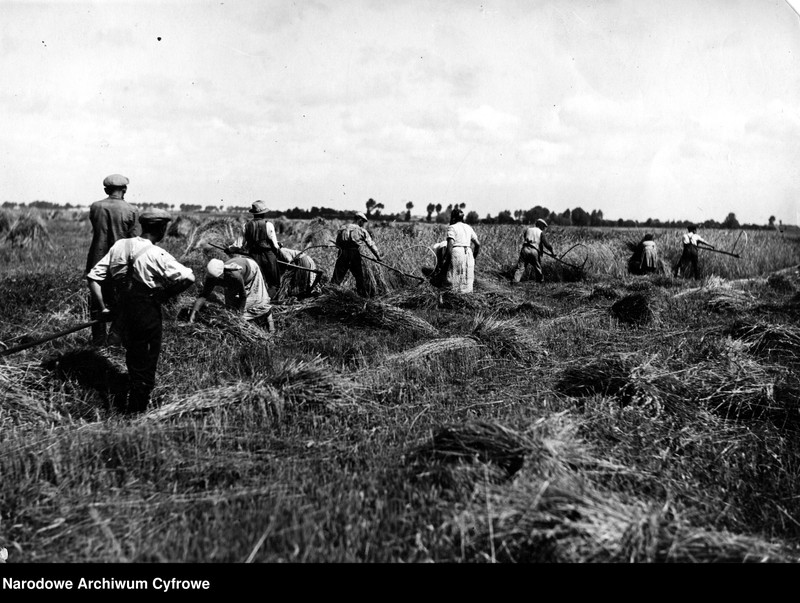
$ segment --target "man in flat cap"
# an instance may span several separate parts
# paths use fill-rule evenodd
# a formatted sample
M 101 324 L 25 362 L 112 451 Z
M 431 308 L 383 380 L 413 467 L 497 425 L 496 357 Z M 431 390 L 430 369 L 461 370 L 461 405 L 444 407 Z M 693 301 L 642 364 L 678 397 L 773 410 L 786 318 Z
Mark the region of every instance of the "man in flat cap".
M 517 266 L 513 278 L 513 283 L 519 283 L 528 265 L 532 266 L 535 282 L 543 282 L 544 278 L 540 259 L 544 249 L 547 249 L 551 254 L 555 252 L 545 236 L 545 230 L 549 227 L 544 219 L 536 219 L 534 226 L 526 229 L 524 234 L 523 243 L 519 256 Z
M 191 269 L 181 264 L 171 255 L 156 244 L 164 238 L 171 218 L 169 213 L 160 209 L 147 209 L 140 215 L 141 235 L 117 241 L 87 274 L 88 287 L 95 302 L 101 310 L 101 319 L 109 319 L 113 316 L 120 327 L 122 342 L 126 349 L 126 364 L 128 369 L 129 385 L 126 410 L 130 412 L 145 411 L 155 384 L 155 378 L 162 341 L 162 323 L 161 304 L 191 286 L 195 279 Z M 115 291 L 116 300 L 114 308 L 109 308 L 104 297 L 102 283 L 110 283 Z
M 243 235 L 244 245 L 243 252 L 256 261 L 267 285 L 270 297 L 274 297 L 280 285 L 281 273 L 278 262 L 281 247 L 278 242 L 274 225 L 265 217 L 269 210 L 264 201 L 257 200 L 252 205 L 249 211 L 252 215 L 252 220 L 245 223 Z
M 366 246 L 376 259 L 380 261 L 381 257 L 375 244 L 365 227 L 368 219 L 363 212 L 355 212 L 353 222 L 342 227 L 337 233 L 336 244 L 340 250 L 331 280 L 331 284 L 338 285 L 347 277 L 348 270 L 355 277 L 357 293 L 363 297 L 371 297 L 373 293 L 372 289 L 367 283 L 364 277 L 361 249 Z
M 93 232 L 91 244 L 88 252 L 85 273 L 89 272 L 108 251 L 117 240 L 135 236 L 137 227 L 137 209 L 124 200 L 129 181 L 127 177 L 117 174 L 112 174 L 103 179 L 103 186 L 108 197 L 91 204 L 89 214 Z M 92 325 L 92 343 L 98 347 L 108 344 L 105 324 Z M 91 320 L 97 319 L 100 314 L 100 308 L 96 306 L 94 299 L 90 294 L 89 306 Z M 108 300 L 109 304 L 113 303 L 113 292 L 109 283 L 104 291 L 104 297 Z M 116 328 L 112 326 L 111 343 L 117 343 L 118 335 Z

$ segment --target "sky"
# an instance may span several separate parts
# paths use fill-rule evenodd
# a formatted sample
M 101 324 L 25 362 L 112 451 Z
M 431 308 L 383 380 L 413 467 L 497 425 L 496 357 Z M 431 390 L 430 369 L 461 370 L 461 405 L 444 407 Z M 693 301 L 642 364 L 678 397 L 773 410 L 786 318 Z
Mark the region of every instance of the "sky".
M 85 206 L 104 197 L 102 179 L 117 172 L 131 179 L 126 198 L 129 202 L 242 206 L 261 198 L 274 210 L 319 206 L 362 211 L 368 198 L 384 204 L 386 212 L 403 212 L 409 200 L 420 215 L 428 203 L 461 204 L 483 216 L 541 206 L 560 213 L 567 209 L 601 210 L 606 219 L 722 220 L 732 211 L 741 223 L 766 224 L 771 214 L 789 225 L 800 222 L 800 0 L 286 0 L 42 2 L 0 0 L 0 163 L 0 202 L 41 200 Z

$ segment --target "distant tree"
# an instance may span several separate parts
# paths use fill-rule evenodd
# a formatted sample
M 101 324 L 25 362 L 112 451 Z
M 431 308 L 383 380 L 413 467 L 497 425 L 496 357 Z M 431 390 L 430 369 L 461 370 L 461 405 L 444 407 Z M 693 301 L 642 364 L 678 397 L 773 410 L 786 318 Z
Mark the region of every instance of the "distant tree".
M 458 207 L 463 210 L 466 206 L 466 204 L 467 203 L 463 202 L 459 204 Z
M 426 218 L 427 221 L 430 222 L 432 218 L 432 215 L 435 210 L 435 206 L 433 203 L 429 203 L 426 208 L 427 215 Z
M 566 209 L 563 213 L 559 215 L 560 221 L 557 222 L 562 225 L 572 225 L 572 214 L 570 209 Z
M 181 212 L 198 212 L 202 210 L 202 206 L 195 204 L 181 204 L 179 207 Z
M 603 226 L 603 214 L 602 210 L 592 210 L 590 217 L 590 226 Z
M 384 204 L 380 203 L 375 203 L 373 210 L 375 215 L 379 216 L 384 208 Z
M 19 204 L 12 202 L 8 201 L 4 201 L 2 205 L 3 208 L 10 209 L 16 208 Z
M 480 220 L 478 213 L 474 211 L 471 211 L 466 214 L 465 218 L 465 222 L 468 224 L 477 224 Z
M 721 224 L 722 228 L 731 229 L 737 229 L 741 227 L 734 213 L 730 212 Z
M 523 222 L 527 224 L 535 223 L 537 219 L 549 220 L 551 213 L 548 209 L 538 205 L 524 212 L 523 218 Z
M 515 222 L 514 218 L 509 210 L 504 210 L 499 212 L 496 220 L 498 224 L 510 224 Z
M 374 208 L 375 208 L 377 203 L 374 199 L 370 198 L 366 201 L 366 215 L 369 216 Z
M 406 215 L 406 221 L 410 221 L 411 219 L 411 210 L 412 210 L 414 206 L 413 202 L 409 201 L 408 201 L 405 206 L 407 210 Z
M 435 211 L 437 212 L 437 215 L 441 213 L 442 209 L 442 207 L 441 203 L 437 203 L 435 207 Z
M 579 207 L 577 207 L 571 211 L 571 221 L 572 225 L 579 226 L 588 226 L 590 223 L 590 215 L 586 211 Z

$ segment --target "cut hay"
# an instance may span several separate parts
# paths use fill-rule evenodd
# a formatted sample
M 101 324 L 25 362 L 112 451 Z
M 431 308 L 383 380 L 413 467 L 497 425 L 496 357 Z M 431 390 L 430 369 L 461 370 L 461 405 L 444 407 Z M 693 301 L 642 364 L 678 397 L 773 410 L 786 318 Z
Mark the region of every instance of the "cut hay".
M 481 346 L 473 337 L 450 337 L 448 338 L 441 338 L 426 342 L 409 350 L 386 357 L 388 362 L 411 362 L 453 352 L 461 352 L 478 350 Z
M 377 300 L 363 298 L 350 290 L 335 286 L 329 286 L 323 294 L 313 300 L 298 307 L 296 311 L 302 311 L 314 316 L 326 318 L 349 324 L 382 328 L 395 332 L 407 332 L 420 335 L 433 336 L 438 335 L 438 330 L 426 321 L 409 311 Z
M 196 230 L 204 220 L 194 215 L 181 214 L 171 221 L 165 236 L 179 238 L 187 238 L 193 235 Z
M 512 477 L 522 466 L 526 456 L 534 449 L 533 443 L 524 435 L 491 421 L 475 421 L 470 423 L 444 425 L 432 434 L 429 440 L 415 446 L 406 457 L 408 464 L 416 471 L 418 476 L 431 474 L 439 464 L 476 463 L 489 463 L 502 470 L 506 478 Z
M 216 409 L 232 406 L 250 406 L 262 409 L 264 415 L 276 420 L 281 418 L 285 402 L 276 389 L 262 381 L 253 383 L 247 383 L 241 382 L 224 386 L 205 389 L 197 392 L 188 397 L 170 402 L 147 412 L 137 420 L 142 421 L 162 421 L 188 415 L 195 415 Z
M 309 360 L 289 359 L 275 367 L 267 379 L 268 383 L 273 387 L 283 396 L 287 403 L 294 405 L 310 405 L 330 407 L 352 404 L 359 388 L 355 382 L 331 369 L 319 355 Z
M 553 309 L 545 305 L 528 300 L 518 304 L 512 303 L 504 303 L 498 306 L 497 310 L 499 314 L 506 316 L 516 316 L 521 315 L 539 318 L 548 318 L 554 315 Z
M 620 293 L 615 287 L 607 285 L 598 285 L 592 289 L 590 293 L 586 296 L 588 300 L 592 301 L 597 300 L 615 300 L 620 297 Z
M 610 310 L 611 314 L 621 322 L 632 325 L 639 326 L 652 322 L 656 319 L 657 315 L 653 302 L 652 296 L 648 293 L 643 293 L 637 292 L 623 297 L 612 304 Z
M 415 287 L 400 289 L 389 294 L 381 299 L 386 303 L 405 309 L 427 310 L 436 309 L 439 305 L 439 300 L 442 292 L 427 281 Z
M 218 340 L 224 340 L 241 344 L 266 344 L 272 341 L 272 335 L 264 329 L 244 319 L 238 314 L 230 310 L 220 303 L 209 303 L 198 313 L 195 323 L 183 323 L 181 334 L 199 339 Z M 178 318 L 185 318 L 188 314 L 188 307 L 180 312 Z
M 243 233 L 243 227 L 238 218 L 219 218 L 215 219 L 208 219 L 201 222 L 187 238 L 188 242 L 183 254 L 185 256 L 195 250 L 205 251 L 215 247 L 225 248 L 236 243 L 241 244 Z
M 0 215 L 4 216 L 0 224 L 0 231 L 3 235 L 2 241 L 12 246 L 21 248 L 41 246 L 53 249 L 46 223 L 39 213 L 34 211 L 19 213 L 4 212 Z
M 318 217 L 307 222 L 300 238 L 299 243 L 299 249 L 306 249 L 312 247 L 323 245 L 333 244 L 336 238 L 336 231 L 325 219 Z
M 753 323 L 741 321 L 734 324 L 729 331 L 730 335 L 746 344 L 752 353 L 770 356 L 786 357 L 796 361 L 800 356 L 800 328 L 791 325 L 777 324 L 762 322 Z
M 502 356 L 509 356 L 531 364 L 539 362 L 548 355 L 542 346 L 537 334 L 517 318 L 501 319 L 494 315 L 487 315 L 480 313 L 475 316 L 471 326 L 471 335 L 488 348 L 491 354 Z
M 626 403 L 630 402 L 635 392 L 631 379 L 632 372 L 638 363 L 636 357 L 630 354 L 613 354 L 593 360 L 581 359 L 575 361 L 561 370 L 555 385 L 556 390 L 569 396 L 578 398 L 596 395 L 618 397 Z
M 792 278 L 782 273 L 772 273 L 767 279 L 767 285 L 774 290 L 781 293 L 792 293 L 796 291 L 796 288 Z
M 750 309 L 754 304 L 756 300 L 752 294 L 736 289 L 721 288 L 712 290 L 711 294 L 706 302 L 706 306 L 711 310 L 718 313 L 739 313 Z

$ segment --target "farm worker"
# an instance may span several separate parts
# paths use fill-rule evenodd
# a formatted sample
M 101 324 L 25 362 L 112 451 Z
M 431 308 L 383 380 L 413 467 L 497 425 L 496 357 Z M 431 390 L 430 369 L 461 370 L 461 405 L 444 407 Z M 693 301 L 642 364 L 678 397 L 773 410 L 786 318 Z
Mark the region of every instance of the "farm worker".
M 119 174 L 113 174 L 106 177 L 102 183 L 108 197 L 102 200 L 96 201 L 90 205 L 89 216 L 92 227 L 92 239 L 87 256 L 85 274 L 87 274 L 108 251 L 117 240 L 135 236 L 137 227 L 137 209 L 124 200 L 129 182 L 128 178 Z M 105 324 L 92 325 L 92 343 L 96 346 L 104 346 L 108 343 L 119 344 L 119 334 L 113 325 L 109 335 Z M 101 310 L 96 304 L 94 297 L 90 293 L 89 300 L 90 319 L 94 320 L 100 317 Z M 114 293 L 110 283 L 104 284 L 103 294 L 109 305 L 113 305 Z
M 434 252 L 436 259 L 436 263 L 434 269 L 430 271 L 429 277 L 431 283 L 435 286 L 440 287 L 444 278 L 443 268 L 444 268 L 447 250 L 447 239 L 434 244 L 429 248 Z
M 224 288 L 225 306 L 239 313 L 245 320 L 264 327 L 270 332 L 275 331 L 270 300 L 266 285 L 257 263 L 248 257 L 235 256 L 225 261 L 218 259 L 211 259 L 206 266 L 206 276 L 203 288 L 192 307 L 189 317 L 189 322 L 194 322 L 197 312 L 204 306 L 213 290 L 218 286 Z
M 244 224 L 244 252 L 257 262 L 268 288 L 269 295 L 274 296 L 280 285 L 281 270 L 277 262 L 280 248 L 273 223 L 266 219 L 266 213 L 269 211 L 264 201 L 257 200 L 252 205 L 249 211 L 252 215 L 252 219 Z
M 356 212 L 352 223 L 346 225 L 337 232 L 336 244 L 340 249 L 331 280 L 331 284 L 338 285 L 344 280 L 349 270 L 353 275 L 356 282 L 356 290 L 361 297 L 371 297 L 373 292 L 365 281 L 360 250 L 364 246 L 368 248 L 377 260 L 381 260 L 379 251 L 365 227 L 368 217 L 362 212 Z
M 450 214 L 450 222 L 446 235 L 447 245 L 444 255 L 445 260 L 442 269 L 445 276 L 443 285 L 458 293 L 472 293 L 474 283 L 474 267 L 475 261 L 480 251 L 480 245 L 477 236 L 472 227 L 463 222 L 464 214 L 460 207 L 455 207 Z
M 514 283 L 519 283 L 525 271 L 527 265 L 531 265 L 534 273 L 534 277 L 537 282 L 544 282 L 543 274 L 541 262 L 541 257 L 543 249 L 547 249 L 553 255 L 553 249 L 545 235 L 545 231 L 548 227 L 546 221 L 540 218 L 536 220 L 534 226 L 526 229 L 524 236 L 523 242 L 513 280 Z
M 688 265 L 693 279 L 699 278 L 698 259 L 698 243 L 702 243 L 710 248 L 714 249 L 715 247 L 707 242 L 697 234 L 695 225 L 688 225 L 687 232 L 683 236 L 683 249 L 682 254 L 678 262 L 673 269 L 673 275 L 677 277 L 680 271 L 684 276 L 688 276 L 686 269 Z
M 639 273 L 643 274 L 655 272 L 658 270 L 658 259 L 657 248 L 652 234 L 647 232 L 640 244 L 641 249 L 639 269 Z
M 131 412 L 145 411 L 155 384 L 155 378 L 162 341 L 162 325 L 161 304 L 191 286 L 195 280 L 192 270 L 176 261 L 174 257 L 156 244 L 164 238 L 171 218 L 168 212 L 160 209 L 147 209 L 140 214 L 141 235 L 117 241 L 108 252 L 87 274 L 88 287 L 101 311 L 101 318 L 112 317 L 112 310 L 106 306 L 101 283 L 111 280 L 116 290 L 116 305 L 113 309 L 121 328 L 122 342 L 126 349 L 126 361 L 129 379 L 127 410 Z
M 281 247 L 280 252 L 281 261 L 298 266 L 300 268 L 284 268 L 284 274 L 282 278 L 282 284 L 285 279 L 286 295 L 293 297 L 301 298 L 320 293 L 319 285 L 320 287 L 319 278 L 321 275 L 310 271 L 317 269 L 314 260 L 308 254 L 292 249 L 285 247 Z

